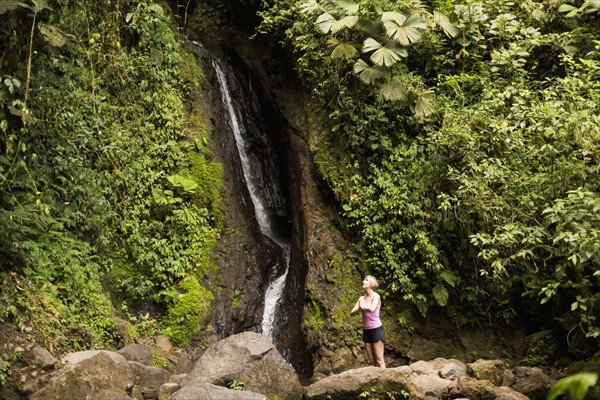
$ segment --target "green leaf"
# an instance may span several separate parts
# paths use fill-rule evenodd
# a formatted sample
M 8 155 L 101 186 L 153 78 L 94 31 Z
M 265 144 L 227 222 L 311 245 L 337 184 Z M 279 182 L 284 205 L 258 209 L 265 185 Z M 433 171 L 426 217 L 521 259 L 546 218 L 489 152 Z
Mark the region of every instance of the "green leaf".
M 422 36 L 419 30 L 428 28 L 426 24 L 419 14 L 412 14 L 407 19 L 403 14 L 394 12 L 386 12 L 388 13 L 383 13 L 381 19 L 388 36 L 404 46 L 407 46 L 420 40 Z
M 61 34 L 57 28 L 53 26 L 48 24 L 40 23 L 38 26 L 45 40 L 51 45 L 57 47 L 62 47 L 66 41 L 65 37 Z
M 336 20 L 332 15 L 326 12 L 322 14 L 317 18 L 316 23 L 317 27 L 324 33 L 328 33 L 331 29 Z
M 443 307 L 447 305 L 449 298 L 449 293 L 447 289 L 442 285 L 437 284 L 439 285 L 434 286 L 432 293 L 434 298 L 439 305 Z
M 347 42 L 342 42 L 335 38 L 331 38 L 328 40 L 328 44 L 335 47 L 331 54 L 332 58 L 344 58 L 349 59 L 354 57 L 358 52 L 357 48 L 353 43 Z
M 437 25 L 441 27 L 445 34 L 449 37 L 456 37 L 459 33 L 459 29 L 453 24 L 450 21 L 445 15 L 438 12 L 434 10 L 434 21 Z
M 350 0 L 335 0 L 335 3 L 340 7 L 347 11 L 349 13 L 353 14 L 357 12 L 359 8 L 359 4 L 354 3 L 354 1 Z
M 49 9 L 48 1 L 46 0 L 32 0 L 32 1 L 34 5 L 34 10 L 37 14 L 38 13 L 45 9 Z
M 168 181 L 175 187 L 180 187 L 186 192 L 190 193 L 194 193 L 196 188 L 198 188 L 198 184 L 191 179 L 186 178 L 180 175 L 175 174 L 167 177 Z
M 382 66 L 391 66 L 400 61 L 402 57 L 406 57 L 408 53 L 405 49 L 400 48 L 396 46 L 395 42 L 390 41 L 384 46 L 372 38 L 367 38 L 363 45 L 363 51 L 366 52 L 374 51 L 370 58 L 373 63 Z
M 332 23 L 331 28 L 332 33 L 336 33 L 340 31 L 345 28 L 350 28 L 354 26 L 355 26 L 359 18 L 356 16 L 347 16 L 343 18 Z
M 405 101 L 407 98 L 408 92 L 405 86 L 393 78 L 384 83 L 381 87 L 380 91 L 382 95 L 386 100 L 395 101 Z
M 16 9 L 21 5 L 18 1 L 12 0 L 3 0 L 1 1 L 0 2 L 0 15 L 4 14 L 8 12 Z
M 388 69 L 384 67 L 376 65 L 374 66 L 369 66 L 364 60 L 360 59 L 354 64 L 353 71 L 356 75 L 359 75 L 360 80 L 367 84 L 375 84 L 377 81 L 382 79 L 385 80 L 389 79 L 390 73 Z
M 435 97 L 433 91 L 429 91 L 418 94 L 417 96 L 414 108 L 414 111 L 417 117 L 421 118 L 429 116 L 435 112 Z
M 309 0 L 301 5 L 300 9 L 303 14 L 311 14 L 321 8 L 317 2 L 318 1 L 313 0 Z
M 588 389 L 596 384 L 599 374 L 586 372 L 581 372 L 561 379 L 556 382 L 548 393 L 547 400 L 553 400 L 567 391 L 569 392 L 569 400 L 583 400 Z

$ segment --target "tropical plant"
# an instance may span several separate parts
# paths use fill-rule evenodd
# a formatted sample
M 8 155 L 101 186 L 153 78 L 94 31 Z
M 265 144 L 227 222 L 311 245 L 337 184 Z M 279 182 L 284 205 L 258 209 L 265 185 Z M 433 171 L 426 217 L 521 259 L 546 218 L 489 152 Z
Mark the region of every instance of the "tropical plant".
M 598 30 L 591 13 L 571 14 L 576 23 L 561 16 L 558 5 L 543 6 L 536 2 L 487 1 L 461 2 L 380 1 L 279 1 L 262 11 L 263 29 L 281 33 L 281 41 L 295 52 L 297 69 L 312 93 L 313 111 L 330 130 L 316 139 L 314 158 L 320 172 L 339 202 L 347 235 L 356 242 L 365 260 L 365 269 L 379 274 L 389 295 L 411 301 L 424 315 L 431 307 L 445 308 L 458 324 L 511 319 L 521 315 L 552 315 L 539 325 L 561 324 L 570 335 L 581 331 L 591 338 L 598 337 L 598 262 L 597 253 L 598 139 Z M 323 46 L 323 35 L 327 36 L 328 47 Z

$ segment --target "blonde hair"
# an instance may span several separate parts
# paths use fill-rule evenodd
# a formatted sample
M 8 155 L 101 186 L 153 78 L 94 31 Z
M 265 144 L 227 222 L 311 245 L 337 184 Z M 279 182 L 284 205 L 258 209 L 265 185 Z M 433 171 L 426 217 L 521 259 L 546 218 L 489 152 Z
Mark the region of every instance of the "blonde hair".
M 368 279 L 373 287 L 373 288 L 377 289 L 379 286 L 379 284 L 377 280 L 374 276 L 370 275 L 365 276 L 365 279 Z

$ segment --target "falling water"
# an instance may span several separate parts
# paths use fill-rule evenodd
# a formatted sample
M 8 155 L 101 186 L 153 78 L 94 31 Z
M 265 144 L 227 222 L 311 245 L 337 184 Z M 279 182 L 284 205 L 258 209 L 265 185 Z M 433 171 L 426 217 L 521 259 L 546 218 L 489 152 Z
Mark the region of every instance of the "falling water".
M 289 241 L 281 236 L 276 228 L 277 210 L 281 210 L 281 194 L 272 176 L 266 176 L 260 164 L 264 159 L 264 154 L 258 156 L 252 153 L 251 142 L 247 137 L 248 131 L 239 108 L 235 107 L 227 77 L 219 62 L 213 59 L 212 63 L 219 83 L 221 99 L 228 116 L 228 122 L 233 133 L 242 168 L 243 175 L 254 209 L 256 219 L 262 234 L 273 242 L 280 249 L 282 254 L 279 258 L 279 268 L 275 269 L 281 274 L 274 273 L 266 291 L 262 327 L 262 332 L 274 342 L 274 321 L 278 301 L 281 297 L 289 270 L 290 252 L 291 247 Z

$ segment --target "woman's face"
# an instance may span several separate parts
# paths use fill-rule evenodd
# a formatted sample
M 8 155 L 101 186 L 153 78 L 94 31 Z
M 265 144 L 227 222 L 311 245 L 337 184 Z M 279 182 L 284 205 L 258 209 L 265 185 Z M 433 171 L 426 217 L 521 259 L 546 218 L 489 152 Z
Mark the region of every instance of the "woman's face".
M 369 278 L 367 277 L 365 277 L 362 283 L 362 286 L 364 289 L 369 288 L 371 287 L 371 283 Z

